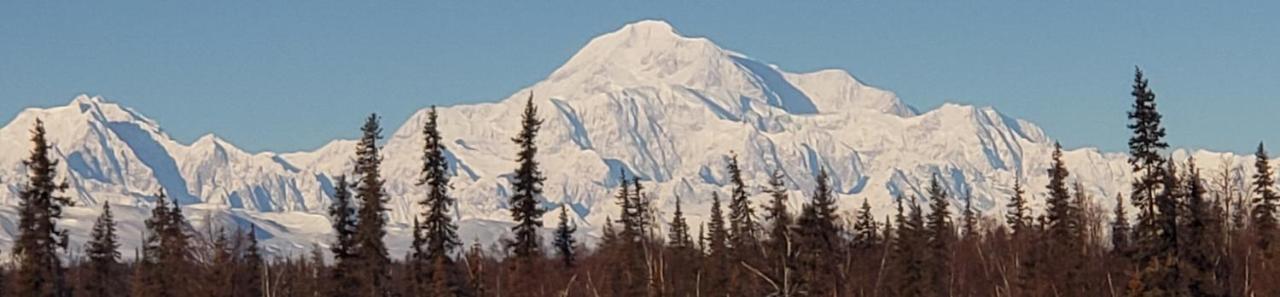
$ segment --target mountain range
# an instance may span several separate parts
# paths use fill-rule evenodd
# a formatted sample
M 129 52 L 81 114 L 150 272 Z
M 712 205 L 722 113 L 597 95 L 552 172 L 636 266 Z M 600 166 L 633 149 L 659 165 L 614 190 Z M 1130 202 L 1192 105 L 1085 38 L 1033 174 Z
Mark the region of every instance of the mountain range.
M 807 200 L 818 170 L 829 170 L 842 212 L 851 212 L 866 199 L 880 218 L 890 213 L 896 197 L 920 197 L 932 178 L 937 178 L 952 195 L 952 207 L 962 207 L 967 194 L 978 211 L 994 217 L 1001 213 L 1019 179 L 1036 209 L 1043 204 L 1043 190 L 1054 140 L 1032 122 L 1011 117 L 991 107 L 949 104 L 923 111 L 904 102 L 892 92 L 865 84 L 844 70 L 834 69 L 797 73 L 718 46 L 709 39 L 682 35 L 664 21 L 644 20 L 594 38 L 546 78 L 503 99 L 485 103 L 441 107 L 439 111 L 463 241 L 488 245 L 505 235 L 510 225 L 507 201 L 516 148 L 509 139 L 517 133 L 519 114 L 530 95 L 545 122 L 537 143 L 546 179 L 543 208 L 568 207 L 584 241 L 593 241 L 607 218 L 620 212 L 611 195 L 621 173 L 642 178 L 664 220 L 679 197 L 692 225 L 704 221 L 712 192 L 728 193 L 725 165 L 732 156 L 739 158 L 759 210 L 766 198 L 761 189 L 774 169 L 784 173 L 794 210 Z M 17 195 L 23 182 L 31 127 L 36 119 L 44 120 L 75 206 L 68 209 L 61 225 L 71 230 L 73 246 L 83 242 L 102 203 L 113 204 L 126 250 L 140 245 L 143 222 L 160 189 L 179 202 L 197 232 L 253 225 L 271 255 L 300 255 L 330 242 L 327 214 L 335 176 L 351 172 L 356 141 L 337 139 L 313 151 L 249 153 L 212 134 L 188 144 L 177 142 L 141 112 L 98 96 L 80 95 L 64 106 L 25 109 L 0 130 L 0 246 L 7 252 L 15 231 Z M 425 191 L 415 183 L 421 170 L 422 126 L 428 109 L 422 109 L 385 137 L 383 171 L 390 200 L 388 239 L 394 256 L 405 254 L 409 226 Z M 1082 148 L 1064 152 L 1068 169 L 1101 209 L 1112 209 L 1116 193 L 1127 193 L 1131 177 L 1125 154 Z M 1203 151 L 1175 150 L 1175 160 L 1195 156 L 1201 168 L 1248 177 L 1253 157 Z M 546 216 L 547 227 L 555 226 L 554 216 Z M 1115 90 L 1119 98 L 1129 90 Z

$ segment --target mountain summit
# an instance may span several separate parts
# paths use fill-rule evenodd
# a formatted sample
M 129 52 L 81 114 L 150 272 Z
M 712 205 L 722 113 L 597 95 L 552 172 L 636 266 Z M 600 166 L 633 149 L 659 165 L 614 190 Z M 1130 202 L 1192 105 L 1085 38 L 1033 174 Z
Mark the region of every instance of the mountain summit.
M 738 156 L 754 195 L 763 201 L 759 188 L 774 169 L 783 172 L 793 197 L 806 197 L 820 168 L 830 172 L 839 207 L 849 211 L 866 198 L 877 211 L 887 211 L 896 197 L 920 196 L 931 178 L 938 178 L 949 192 L 973 195 L 976 208 L 992 214 L 1005 204 L 1014 181 L 1021 179 L 1025 189 L 1042 189 L 1053 141 L 1035 124 L 1004 115 L 993 108 L 947 104 L 921 113 L 890 92 L 863 84 L 845 71 L 833 69 L 799 74 L 723 48 L 708 39 L 683 36 L 668 23 L 646 19 L 595 38 L 545 79 L 498 102 L 440 108 L 440 122 L 464 239 L 490 242 L 506 234 L 510 215 L 505 211 L 515 150 L 509 139 L 516 133 L 523 101 L 532 93 L 546 123 L 538 141 L 546 178 L 544 208 L 567 204 L 585 232 L 594 235 L 607 217 L 619 213 L 611 198 L 620 172 L 643 179 L 663 217 L 680 196 L 691 225 L 705 220 L 711 192 L 727 192 L 726 158 Z M 99 97 L 80 96 L 66 106 L 25 110 L 0 131 L 0 178 L 8 186 L 0 191 L 0 224 L 12 225 L 29 130 L 35 118 L 45 119 L 60 164 L 79 206 L 68 209 L 66 225 L 76 242 L 82 242 L 100 203 L 116 203 L 121 235 L 136 236 L 156 192 L 163 190 L 183 204 L 199 231 L 214 225 L 254 225 L 271 253 L 298 253 L 330 241 L 326 210 L 333 192 L 332 178 L 350 172 L 355 143 L 342 139 L 311 152 L 249 154 L 212 134 L 187 145 L 170 139 L 150 118 Z M 388 238 L 394 254 L 403 254 L 412 220 L 424 191 L 418 184 L 425 108 L 388 136 L 383 152 L 391 229 Z M 1127 190 L 1129 169 L 1123 155 L 1080 149 L 1066 153 L 1068 168 L 1094 198 L 1107 199 Z M 1205 168 L 1215 168 L 1224 155 L 1196 151 Z M 12 230 L 5 228 L 0 245 L 8 245 Z M 126 245 L 138 244 L 139 238 L 124 238 Z M 1250 159 L 1235 158 L 1232 167 Z

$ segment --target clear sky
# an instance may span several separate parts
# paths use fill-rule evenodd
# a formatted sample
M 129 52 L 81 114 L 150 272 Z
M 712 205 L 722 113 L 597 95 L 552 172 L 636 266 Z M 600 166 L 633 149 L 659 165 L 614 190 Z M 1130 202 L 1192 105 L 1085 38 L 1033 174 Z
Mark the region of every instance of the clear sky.
M 79 93 L 97 94 L 132 107 L 153 118 L 180 141 L 189 142 L 206 133 L 215 133 L 250 151 L 289 151 L 313 149 L 334 138 L 355 138 L 360 122 L 368 111 L 384 114 L 390 131 L 420 107 L 494 101 L 545 77 L 592 37 L 640 19 L 665 19 L 686 35 L 707 36 L 722 46 L 795 71 L 843 67 L 868 84 L 895 91 L 909 104 L 928 110 L 948 101 L 994 106 L 1013 116 L 1035 121 L 1068 147 L 1096 146 L 1113 151 L 1124 150 L 1127 137 L 1125 114 L 1134 64 L 1143 66 L 1151 79 L 1174 146 L 1250 152 L 1260 139 L 1280 146 L 1280 4 L 1274 1 L 734 1 L 426 1 L 8 1 L 0 5 L 0 117 L 5 123 L 25 107 L 63 105 Z

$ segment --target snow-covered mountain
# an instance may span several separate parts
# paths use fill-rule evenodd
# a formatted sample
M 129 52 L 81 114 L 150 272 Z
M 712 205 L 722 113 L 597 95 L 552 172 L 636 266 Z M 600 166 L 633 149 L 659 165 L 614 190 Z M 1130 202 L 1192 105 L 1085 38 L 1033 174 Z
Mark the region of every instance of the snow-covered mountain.
M 720 47 L 708 39 L 683 36 L 663 21 L 641 21 L 595 38 L 544 80 L 496 102 L 440 108 L 440 116 L 465 241 L 491 242 L 505 234 L 509 219 L 506 202 L 515 149 L 509 139 L 516 133 L 522 106 L 531 93 L 546 123 L 538 141 L 546 180 L 545 208 L 567 205 L 587 235 L 598 232 L 606 217 L 619 212 L 610 195 L 620 171 L 646 179 L 660 210 L 670 210 L 679 196 L 693 224 L 703 221 L 712 191 L 727 192 L 725 166 L 728 157 L 737 154 L 752 185 L 763 185 L 772 169 L 785 171 L 795 206 L 805 201 L 819 167 L 830 170 L 842 210 L 851 211 L 866 198 L 878 212 L 888 211 L 895 195 L 920 196 L 931 177 L 937 176 L 952 193 L 973 193 L 975 207 L 991 215 L 1001 212 L 1016 178 L 1020 177 L 1038 205 L 1054 141 L 1033 123 L 1003 115 L 994 108 L 948 104 L 921 113 L 893 93 L 864 84 L 842 69 L 798 74 Z M 198 231 L 220 226 L 255 224 L 265 245 L 276 255 L 300 254 L 329 241 L 326 211 L 333 190 L 331 178 L 350 171 L 355 141 L 339 139 L 312 152 L 250 154 L 211 134 L 187 145 L 173 140 L 156 123 L 138 112 L 99 97 L 79 96 L 66 106 L 26 109 L 0 131 L 0 178 L 7 188 L 0 190 L 0 245 L 5 251 L 14 231 L 16 196 L 25 173 L 21 160 L 27 156 L 29 131 L 37 117 L 44 120 L 77 206 L 69 209 L 64 222 L 77 242 L 83 241 L 102 202 L 116 206 L 127 248 L 135 247 L 154 194 L 162 189 L 181 203 Z M 424 192 L 414 184 L 420 170 L 421 127 L 426 113 L 424 108 L 387 137 L 383 153 L 393 226 L 388 239 L 400 255 L 408 241 L 406 229 Z M 1065 152 L 1069 170 L 1105 208 L 1111 208 L 1113 196 L 1128 190 L 1129 172 L 1124 155 L 1087 148 Z M 1202 168 L 1218 168 L 1223 161 L 1240 174 L 1249 174 L 1252 158 L 1200 151 L 1177 151 L 1176 159 L 1195 154 Z

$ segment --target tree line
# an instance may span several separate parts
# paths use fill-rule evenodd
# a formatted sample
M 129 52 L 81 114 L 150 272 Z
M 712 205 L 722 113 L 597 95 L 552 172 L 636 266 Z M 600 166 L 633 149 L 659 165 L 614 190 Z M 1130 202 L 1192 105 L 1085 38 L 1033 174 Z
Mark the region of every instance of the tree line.
M 130 262 L 123 261 L 111 207 L 105 202 L 81 257 L 67 257 L 68 233 L 57 225 L 64 208 L 73 204 L 58 178 L 42 122 L 37 119 L 30 138 L 34 148 L 25 163 L 29 179 L 21 186 L 17 235 L 12 246 L 12 263 L 3 269 L 3 296 L 646 296 L 1032 296 L 1280 296 L 1280 245 L 1278 234 L 1276 181 L 1264 146 L 1257 146 L 1256 173 L 1244 178 L 1227 165 L 1202 172 L 1194 159 L 1176 160 L 1170 155 L 1154 94 L 1140 68 L 1133 79 L 1128 162 L 1133 172 L 1132 192 L 1117 194 L 1110 214 L 1069 173 L 1059 145 L 1055 144 L 1045 189 L 1024 189 L 1020 178 L 1014 179 L 1003 217 L 982 216 L 967 193 L 949 193 L 934 176 L 922 196 L 896 196 L 893 213 L 878 219 L 865 199 L 857 210 L 839 211 L 826 169 L 821 169 L 800 210 L 792 210 L 784 172 L 775 169 L 764 187 L 769 201 L 755 206 L 735 154 L 727 158 L 729 193 L 712 192 L 708 222 L 693 227 L 686 219 L 680 196 L 670 217 L 660 216 L 641 179 L 621 172 L 614 199 L 621 211 L 608 217 L 598 245 L 591 249 L 576 240 L 577 226 L 569 219 L 568 206 L 559 206 L 552 239 L 540 238 L 547 209 L 541 204 L 544 176 L 537 160 L 536 140 L 542 123 L 531 94 L 522 113 L 521 130 L 511 141 L 518 149 L 508 205 L 514 223 L 509 234 L 494 246 L 464 245 L 459 238 L 454 197 L 449 192 L 449 168 L 435 107 L 429 111 L 423 127 L 422 170 L 417 184 L 425 193 L 413 222 L 411 249 L 406 255 L 390 256 L 385 241 L 387 196 L 381 171 L 379 116 L 366 118 L 350 175 L 337 176 L 328 214 L 334 231 L 327 250 L 316 246 L 307 256 L 263 258 L 255 229 L 193 231 L 177 203 L 156 192 L 151 216 L 145 222 L 144 245 Z M 1029 207 L 1028 190 L 1045 194 L 1043 210 Z

